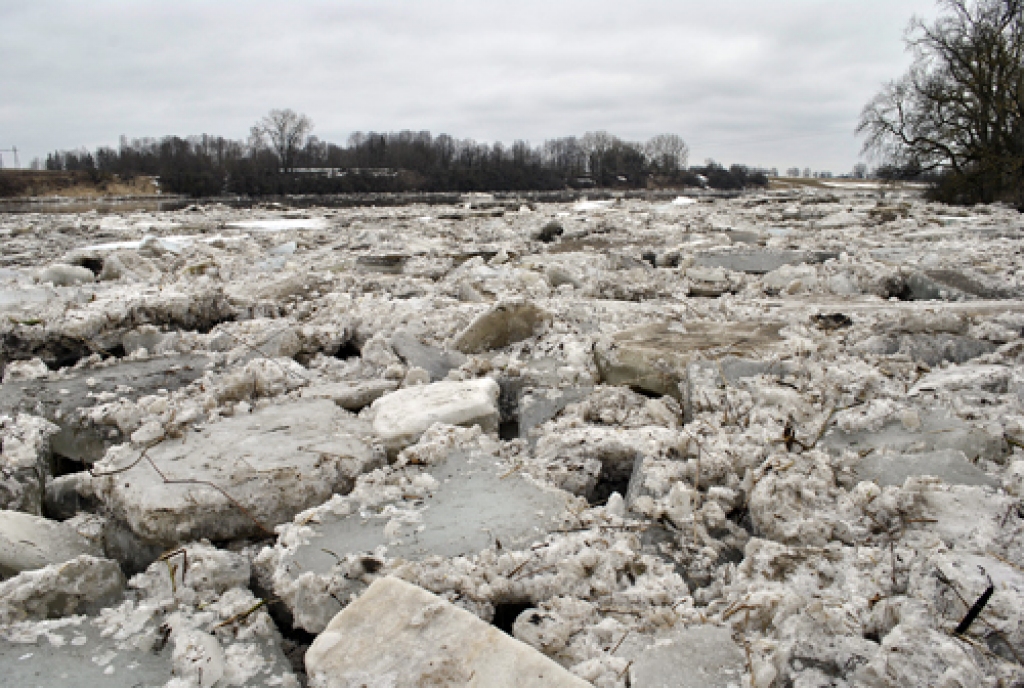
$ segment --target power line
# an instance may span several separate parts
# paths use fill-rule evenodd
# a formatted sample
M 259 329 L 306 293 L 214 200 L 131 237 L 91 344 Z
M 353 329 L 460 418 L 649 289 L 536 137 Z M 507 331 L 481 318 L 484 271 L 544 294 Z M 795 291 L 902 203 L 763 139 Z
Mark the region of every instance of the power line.
M 14 161 L 15 168 L 20 168 L 20 165 L 18 157 L 18 151 L 16 146 L 13 146 L 9 149 L 0 149 L 0 169 L 3 169 L 3 160 L 2 153 L 7 152 L 13 153 Z

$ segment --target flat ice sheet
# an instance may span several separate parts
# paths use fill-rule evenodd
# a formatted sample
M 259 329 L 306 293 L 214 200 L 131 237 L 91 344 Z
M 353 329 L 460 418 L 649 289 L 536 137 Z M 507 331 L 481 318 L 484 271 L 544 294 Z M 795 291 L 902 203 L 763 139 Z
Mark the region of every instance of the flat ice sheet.
M 273 219 L 244 221 L 228 223 L 228 227 L 253 231 L 275 232 L 293 230 L 319 230 L 327 228 L 327 221 L 322 218 L 312 218 L 308 219 Z
M 137 250 L 146 242 L 154 242 L 158 246 L 173 253 L 177 253 L 183 248 L 196 242 L 205 243 L 230 239 L 219 235 L 211 236 L 178 235 L 163 237 L 154 237 L 147 235 L 139 240 L 112 242 L 85 246 L 80 250 L 87 251 L 110 251 L 126 249 Z

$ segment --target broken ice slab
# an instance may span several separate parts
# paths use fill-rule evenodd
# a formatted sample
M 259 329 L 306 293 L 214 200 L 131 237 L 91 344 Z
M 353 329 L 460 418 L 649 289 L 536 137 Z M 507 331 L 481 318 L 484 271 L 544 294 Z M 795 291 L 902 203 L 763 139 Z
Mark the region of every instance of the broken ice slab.
M 326 229 L 328 225 L 325 218 L 281 218 L 277 219 L 251 220 L 227 223 L 227 227 L 261 232 L 277 232 L 295 230 L 319 230 Z
M 124 362 L 108 367 L 70 372 L 59 380 L 40 379 L 0 385 L 0 413 L 28 412 L 39 415 L 56 424 L 61 430 L 51 439 L 51 449 L 54 454 L 76 462 L 93 463 L 102 457 L 107 448 L 125 439 L 115 425 L 97 426 L 82 413 L 98 402 L 104 395 L 136 401 L 143 396 L 157 394 L 159 390 L 173 391 L 203 376 L 210 358 L 200 355 L 182 355 L 176 357 Z
M 982 555 L 953 550 L 936 552 L 932 560 L 936 568 L 973 600 L 979 596 L 990 583 L 1005 594 L 993 601 L 993 607 L 1016 603 L 1024 597 L 1024 569 L 1005 559 L 999 560 L 989 553 Z M 1001 616 L 994 608 L 989 609 Z
M 195 585 L 195 580 L 212 573 L 201 559 L 195 569 L 190 558 L 188 587 L 179 579 L 173 598 L 169 583 L 165 583 L 156 592 L 151 585 L 143 598 L 100 610 L 95 617 L 75 616 L 57 620 L 15 623 L 0 628 L 0 672 L 4 677 L 4 685 L 31 686 L 121 686 L 135 688 L 157 688 L 168 685 L 208 688 L 215 686 L 273 686 L 295 688 L 299 685 L 283 652 L 278 631 L 249 591 L 238 587 L 213 592 Z M 170 572 L 181 573 L 182 567 L 156 563 L 156 577 L 166 581 Z
M 781 320 L 806 318 L 808 310 L 824 313 L 841 312 L 849 316 L 866 313 L 878 318 L 908 317 L 915 318 L 928 315 L 933 315 L 941 309 L 942 313 L 963 318 L 994 317 L 1012 313 L 1024 313 L 1024 300 L 984 300 L 943 302 L 940 307 L 931 302 L 897 301 L 882 301 L 876 296 L 831 296 L 820 294 L 803 295 L 794 295 L 778 298 L 752 299 L 751 303 L 770 310 L 773 317 Z M 914 330 L 918 332 L 930 330 Z M 946 330 L 931 330 L 937 332 Z
M 746 244 L 765 244 L 766 238 L 761 232 L 749 230 L 729 229 L 724 233 L 732 242 Z
M 799 368 L 798 364 L 789 361 L 767 360 L 759 360 L 728 355 L 713 361 L 699 361 L 692 364 L 714 374 L 719 383 L 734 384 L 741 380 L 761 375 L 783 377 L 797 372 Z
M 6 578 L 24 571 L 39 569 L 51 564 L 59 564 L 84 554 L 102 556 L 102 549 L 97 543 L 89 541 L 69 526 L 37 516 L 13 511 L 0 511 L 0 578 Z
M 572 206 L 572 210 L 576 212 L 602 212 L 611 208 L 616 204 L 616 200 L 596 200 L 592 201 L 584 200 L 576 203 Z
M 149 649 L 124 649 L 123 642 L 104 635 L 99 620 L 80 617 L 69 617 L 39 629 L 39 633 L 29 633 L 18 628 L 0 629 L 0 673 L 6 686 L 101 686 L 105 688 L 160 688 L 172 679 L 171 644 Z
M 620 332 L 609 339 L 599 342 L 595 350 L 595 358 L 603 383 L 613 385 L 626 385 L 647 392 L 684 400 L 686 395 L 679 385 L 688 379 L 687 368 L 700 352 L 704 358 L 719 356 L 761 357 L 783 340 L 779 334 L 782 324 L 753 322 L 731 323 L 690 322 L 683 327 L 666 323 L 658 323 Z
M 562 388 L 540 387 L 525 389 L 519 399 L 517 411 L 518 436 L 535 442 L 537 438 L 531 431 L 555 417 L 571 404 L 580 402 L 588 396 L 593 391 L 593 387 L 587 386 Z
M 459 266 L 472 259 L 478 257 L 482 258 L 484 262 L 488 262 L 498 254 L 499 249 L 495 248 L 478 247 L 474 248 L 469 248 L 461 250 L 451 255 L 454 265 Z
M 359 513 L 331 520 L 331 516 L 320 516 L 320 522 L 308 524 L 314 533 L 307 544 L 299 547 L 293 556 L 301 571 L 327 573 L 338 560 L 334 557 L 352 553 L 370 553 L 385 545 L 388 558 L 416 560 L 429 556 L 453 557 L 474 554 L 500 542 L 505 550 L 523 547 L 542 537 L 556 526 L 572 501 L 572 497 L 561 490 L 541 487 L 518 473 L 512 473 L 490 455 L 455 452 L 442 463 L 429 468 L 429 473 L 438 484 L 425 501 L 411 503 L 403 501 L 374 513 Z
M 929 373 L 919 380 L 908 392 L 908 397 L 927 392 L 954 392 L 967 390 L 980 391 L 1002 394 L 1007 392 L 1012 372 L 1010 367 L 996 365 L 966 365 L 951 367 Z
M 95 274 L 87 268 L 81 266 L 58 263 L 49 265 L 41 270 L 37 276 L 40 282 L 53 284 L 55 286 L 74 286 L 95 281 Z
M 47 480 L 43 494 L 42 506 L 47 517 L 59 521 L 70 519 L 80 513 L 96 513 L 99 509 L 99 502 L 93 493 L 91 475 L 86 470 L 52 478 Z
M 95 299 L 70 310 L 58 310 L 50 306 L 39 320 L 39 310 L 29 319 L 5 319 L 0 322 L 0 360 L 42 359 L 52 368 L 70 366 L 95 353 L 108 356 L 121 350 L 125 333 L 145 325 L 174 329 L 208 331 L 221 322 L 235 319 L 238 313 L 219 286 L 201 284 L 179 290 L 174 287 L 124 285 L 91 294 Z
M 366 272 L 374 272 L 386 274 L 399 274 L 403 271 L 405 264 L 409 261 L 409 256 L 404 254 L 381 254 L 377 255 L 364 255 L 357 258 L 356 265 L 359 270 Z
M 297 242 L 293 241 L 289 241 L 271 248 L 268 252 L 269 255 L 274 256 L 290 256 L 295 254 L 298 248 Z
M 919 526 L 923 531 L 939 537 L 951 549 L 985 555 L 1003 546 L 995 544 L 1005 538 L 1007 533 L 1020 528 L 1020 516 L 1016 513 L 1019 500 L 986 486 L 948 485 L 925 478 L 916 478 L 911 486 L 918 496 L 923 507 L 922 513 L 928 519 Z
M 874 481 L 883 486 L 902 486 L 908 477 L 926 475 L 936 476 L 948 484 L 988 486 L 996 488 L 1000 486 L 1000 482 L 969 462 L 963 451 L 952 449 L 944 449 L 920 454 L 887 455 L 882 453 L 874 452 L 866 457 L 857 464 L 855 471 L 858 480 Z
M 196 242 L 212 243 L 226 239 L 218 235 L 212 236 L 178 235 L 160 237 L 148 234 L 139 240 L 112 242 L 85 246 L 78 248 L 72 253 L 72 257 L 89 252 L 95 252 L 125 250 L 137 250 L 144 247 L 170 252 L 176 254 L 180 253 L 187 247 Z
M 274 526 L 291 520 L 300 511 L 322 503 L 336 493 L 349 492 L 356 477 L 378 465 L 377 457 L 362 438 L 371 434 L 367 424 L 352 417 L 327 400 L 306 400 L 269 407 L 252 414 L 234 417 L 184 435 L 182 439 L 166 440 L 148 449 L 146 457 L 140 457 L 139 449 L 124 452 L 98 466 L 99 474 L 131 468 L 97 479 L 96 490 L 114 515 L 143 540 L 165 546 L 204 538 L 221 541 L 272 533 Z
M 583 284 L 579 278 L 569 269 L 562 265 L 552 264 L 545 267 L 545 277 L 552 288 L 556 288 L 563 285 L 570 285 L 576 289 L 582 288 Z
M 122 338 L 122 345 L 126 354 L 130 355 L 143 349 L 150 354 L 174 353 L 180 337 L 179 332 L 161 332 L 159 328 L 149 325 L 145 325 L 139 328 L 125 333 Z
M 564 524 L 575 498 L 553 487 L 542 487 L 486 453 L 455 451 L 442 462 L 423 470 L 408 465 L 388 481 L 411 485 L 414 495 L 388 484 L 380 502 L 366 507 L 358 506 L 367 493 L 335 500 L 284 531 L 275 549 L 265 549 L 260 574 L 273 581 L 273 590 L 291 612 L 294 625 L 316 634 L 347 601 L 348 594 L 366 587 L 361 578 L 349 578 L 335 567 L 349 555 L 361 561 L 363 570 L 376 572 L 380 567 L 379 556 L 398 561 L 417 561 L 437 557 L 471 556 L 491 547 L 508 550 L 524 549 Z M 341 597 L 325 594 L 325 589 L 339 590 Z
M 426 685 L 475 686 L 482 688 L 582 688 L 589 685 L 531 647 L 509 636 L 471 614 L 419 587 L 392 577 L 376 580 L 362 596 L 345 608 L 316 639 L 306 655 L 306 666 L 312 688 L 338 688 L 374 680 L 396 688 L 412 688 Z
M 746 656 L 742 649 L 733 641 L 731 631 L 727 628 L 711 626 L 697 626 L 676 631 L 657 638 L 653 645 L 638 655 L 629 668 L 629 684 L 635 688 L 730 688 L 740 686 L 746 669 Z
M 1007 286 L 995 284 L 986 284 L 976 277 L 957 270 L 949 269 L 937 269 L 911 273 L 906 280 L 908 300 L 958 300 L 979 298 L 984 299 L 1011 299 L 1021 296 L 1020 292 Z
M 543 310 L 528 302 L 513 301 L 499 304 L 479 315 L 454 339 L 454 348 L 465 354 L 474 354 L 501 348 L 534 336 L 542 324 L 550 320 L 551 316 Z
M 674 199 L 671 203 L 672 206 L 684 206 L 693 205 L 699 202 L 695 198 L 680 196 Z
M 858 352 L 867 354 L 884 355 L 906 354 L 913 360 L 922 362 L 930 366 L 937 366 L 946 361 L 961 364 L 996 350 L 997 346 L 991 342 L 961 335 L 941 333 L 943 334 L 912 334 L 869 337 L 855 347 Z
M 374 431 L 392 452 L 413 443 L 432 425 L 437 422 L 466 426 L 479 425 L 486 431 L 497 431 L 499 416 L 497 405 L 499 386 L 492 378 L 480 378 L 462 382 L 444 381 L 402 389 L 383 396 L 373 403 L 372 409 L 375 413 L 373 424 Z
M 1003 437 L 972 426 L 942 409 L 915 409 L 921 426 L 911 430 L 900 420 L 889 422 L 876 431 L 865 431 L 846 432 L 837 427 L 831 429 L 822 438 L 820 446 L 830 451 L 838 453 L 848 449 L 863 454 L 867 450 L 895 452 L 899 454 L 929 452 L 946 449 L 962 451 L 969 461 L 987 460 L 1001 462 L 1008 451 Z
M 695 264 L 702 267 L 713 268 L 723 268 L 728 271 L 752 274 L 766 274 L 786 265 L 813 264 L 822 263 L 839 257 L 838 252 L 820 251 L 761 250 L 742 250 L 738 251 L 701 253 L 695 257 Z
M 84 554 L 73 559 L 39 569 L 23 572 L 0 583 L 0 626 L 27 620 L 42 620 L 98 611 L 106 605 L 116 603 L 122 596 L 125 583 L 124 576 L 117 562 Z
M 716 298 L 728 293 L 732 293 L 737 289 L 737 285 L 731 280 L 728 272 L 721 268 L 697 267 L 691 267 L 686 270 L 686 276 L 689 280 L 689 286 L 688 295 L 693 297 Z
M 385 394 L 397 390 L 399 382 L 392 380 L 380 380 L 319 384 L 304 388 L 301 393 L 302 398 L 319 399 L 330 399 L 340 407 L 352 412 L 357 412 L 371 404 Z
M 429 373 L 431 381 L 440 381 L 445 379 L 450 370 L 458 368 L 466 362 L 466 356 L 458 351 L 447 351 L 424 344 L 412 333 L 401 331 L 392 336 L 391 341 L 392 350 L 409 366 L 422 368 Z
M 16 284 L 27 276 L 27 274 L 18 269 L 7 268 L 5 267 L 0 267 L 0 283 L 5 283 Z
M 0 312 L 13 313 L 20 311 L 27 313 L 31 310 L 58 298 L 57 293 L 53 288 L 42 288 L 6 289 L 0 290 Z
M 41 515 L 43 490 L 48 478 L 52 474 L 50 444 L 52 436 L 58 431 L 57 427 L 43 419 L 25 414 L 17 414 L 15 419 L 0 414 L 0 508 L 34 514 Z

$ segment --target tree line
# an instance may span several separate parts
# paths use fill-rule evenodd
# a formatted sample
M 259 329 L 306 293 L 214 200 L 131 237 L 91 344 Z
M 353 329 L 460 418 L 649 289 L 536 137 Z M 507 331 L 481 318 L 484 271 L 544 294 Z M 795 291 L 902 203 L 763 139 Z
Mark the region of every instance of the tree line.
M 914 59 L 905 75 L 885 85 L 863 110 L 857 132 L 866 136 L 865 151 L 881 161 L 886 174 L 894 178 L 928 179 L 933 199 L 955 203 L 1008 202 L 1024 210 L 1024 0 L 938 0 L 942 11 L 932 23 L 914 18 L 907 31 L 906 46 Z
M 49 153 L 44 166 L 49 170 L 86 171 L 97 180 L 113 176 L 126 180 L 139 176 L 156 176 L 163 191 L 200 197 L 234 193 L 245 196 L 413 191 L 442 192 L 556 190 L 565 189 L 705 186 L 717 189 L 735 189 L 768 184 L 765 172 L 737 164 L 728 169 L 709 160 L 704 166 L 687 167 L 688 149 L 681 136 L 661 134 L 644 143 L 627 141 L 603 131 L 549 140 L 535 147 L 524 141 L 490 144 L 426 132 L 354 133 L 343 146 L 312 136 L 312 121 L 290 110 L 274 110 L 256 124 L 245 142 L 211 135 L 131 139 L 122 136 L 118 146 Z

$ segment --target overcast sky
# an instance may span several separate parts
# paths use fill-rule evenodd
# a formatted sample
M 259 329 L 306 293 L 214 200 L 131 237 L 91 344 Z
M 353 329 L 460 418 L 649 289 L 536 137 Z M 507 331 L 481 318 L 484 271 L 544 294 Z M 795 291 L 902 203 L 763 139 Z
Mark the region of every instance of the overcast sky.
M 706 160 L 776 167 L 805 166 L 842 174 L 858 162 L 860 145 L 853 132 L 861 108 L 883 82 L 901 74 L 909 62 L 900 39 L 911 15 L 934 16 L 935 0 L 455 0 L 215 1 L 0 0 L 0 148 L 18 147 L 22 165 L 50 150 L 116 144 L 121 133 L 131 137 L 209 133 L 244 139 L 250 126 L 271 108 L 291 108 L 310 115 L 320 138 L 344 144 L 352 131 L 424 130 L 492 142 L 525 139 L 537 145 L 545 139 L 601 129 L 633 141 L 664 132 L 679 133 L 691 145 L 691 164 Z

